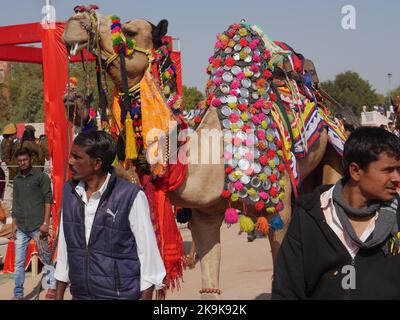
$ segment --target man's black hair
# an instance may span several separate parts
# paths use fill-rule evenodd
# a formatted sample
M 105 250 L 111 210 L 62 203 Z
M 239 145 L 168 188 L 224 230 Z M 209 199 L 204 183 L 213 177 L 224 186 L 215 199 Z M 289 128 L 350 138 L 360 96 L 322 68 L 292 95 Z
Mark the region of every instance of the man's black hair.
M 17 159 L 20 156 L 27 155 L 30 159 L 32 155 L 30 150 L 26 148 L 20 148 L 20 149 L 16 151 L 15 156 Z
M 350 163 L 357 163 L 361 169 L 367 171 L 370 163 L 378 160 L 380 154 L 385 152 L 399 160 L 400 158 L 400 140 L 392 133 L 382 128 L 372 127 L 362 127 L 356 129 L 349 137 L 344 147 L 343 161 L 344 175 L 344 181 L 347 182 L 350 178 L 349 169 Z
M 353 132 L 354 132 L 355 128 L 352 124 L 346 123 L 344 124 L 344 128 L 346 131 Z
M 78 146 L 84 148 L 86 153 L 93 159 L 100 158 L 102 161 L 102 169 L 104 172 L 108 172 L 111 170 L 113 161 L 114 161 L 116 154 L 116 148 L 115 143 L 112 137 L 107 133 L 103 131 L 85 131 L 87 132 L 82 132 L 75 138 L 73 143 Z

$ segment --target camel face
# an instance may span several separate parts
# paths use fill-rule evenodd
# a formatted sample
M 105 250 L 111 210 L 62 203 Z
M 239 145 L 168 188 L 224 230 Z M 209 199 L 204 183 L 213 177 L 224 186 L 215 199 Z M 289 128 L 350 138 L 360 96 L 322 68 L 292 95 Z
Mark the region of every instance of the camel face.
M 90 19 L 88 13 L 84 12 L 82 13 L 78 13 L 70 18 L 68 20 L 65 26 L 64 32 L 62 36 L 62 40 L 66 45 L 68 50 L 71 51 L 71 54 L 74 55 L 81 49 L 86 46 L 89 39 L 88 34 L 85 28 L 88 28 L 90 25 Z
M 163 20 L 156 26 L 145 20 L 141 19 L 135 19 L 122 24 L 122 32 L 126 38 L 134 40 L 137 47 L 142 49 L 149 50 L 157 48 L 161 45 L 161 40 L 167 31 L 168 21 Z M 148 66 L 148 59 L 146 55 L 140 52 L 135 52 L 132 56 L 126 57 L 126 64 L 127 72 L 133 77 L 141 77 L 147 68 Z

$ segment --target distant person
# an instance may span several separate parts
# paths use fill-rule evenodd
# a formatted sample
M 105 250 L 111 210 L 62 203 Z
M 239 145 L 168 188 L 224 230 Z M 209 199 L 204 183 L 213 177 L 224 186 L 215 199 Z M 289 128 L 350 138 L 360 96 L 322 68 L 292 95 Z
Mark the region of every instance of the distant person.
M 39 138 L 39 144 L 43 152 L 45 158 L 48 162 L 50 159 L 48 145 L 48 139 L 46 135 L 42 134 Z
M 39 166 L 42 171 L 45 161 L 45 157 L 42 149 L 38 143 L 36 141 L 34 128 L 31 126 L 27 126 L 24 131 L 21 141 L 20 148 L 26 148 L 30 150 L 31 154 L 32 165 L 35 166 Z
M 1 144 L 2 156 L 2 161 L 5 162 L 8 167 L 9 175 L 9 180 L 12 181 L 17 173 L 18 169 L 17 170 L 17 165 L 15 155 L 20 146 L 20 142 L 17 136 L 17 129 L 14 123 L 10 123 L 5 126 L 3 130 L 3 136 L 4 138 Z
M 13 193 L 12 216 L 13 237 L 15 240 L 15 270 L 14 275 L 15 281 L 14 296 L 13 300 L 22 300 L 24 296 L 25 266 L 26 255 L 28 246 L 31 239 L 35 240 L 42 262 L 47 266 L 51 266 L 52 262 L 49 247 L 48 240 L 50 222 L 50 218 L 52 199 L 52 191 L 49 177 L 40 170 L 32 167 L 32 159 L 29 149 L 23 148 L 17 151 L 16 155 L 19 171 L 13 182 Z M 54 287 L 49 289 L 46 295 L 46 299 L 53 300 L 55 296 L 55 283 L 54 278 L 49 283 L 53 283 Z

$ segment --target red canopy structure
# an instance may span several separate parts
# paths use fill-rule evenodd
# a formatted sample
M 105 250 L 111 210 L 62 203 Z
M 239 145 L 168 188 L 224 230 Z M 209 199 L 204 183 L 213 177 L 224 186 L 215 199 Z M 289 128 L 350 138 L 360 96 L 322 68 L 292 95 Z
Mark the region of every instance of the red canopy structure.
M 53 184 L 53 196 L 54 204 L 52 210 L 54 235 L 58 226 L 62 194 L 62 186 L 67 173 L 66 162 L 71 142 L 71 134 L 66 133 L 71 130 L 67 124 L 64 108 L 63 98 L 68 76 L 68 59 L 65 45 L 60 41 L 65 25 L 64 21 L 49 25 L 44 25 L 36 23 L 6 26 L 0 27 L 0 61 L 5 61 L 43 64 L 43 89 L 45 116 L 45 133 L 48 137 L 49 147 L 49 153 L 52 160 L 51 177 Z M 171 57 L 177 69 L 178 94 L 182 95 L 181 58 L 181 52 L 172 50 L 172 37 L 167 36 L 163 39 L 170 43 Z M 41 43 L 42 47 L 21 46 L 33 43 Z M 71 58 L 70 62 L 76 62 L 80 60 L 79 55 Z M 88 60 L 92 61 L 96 58 L 89 54 Z

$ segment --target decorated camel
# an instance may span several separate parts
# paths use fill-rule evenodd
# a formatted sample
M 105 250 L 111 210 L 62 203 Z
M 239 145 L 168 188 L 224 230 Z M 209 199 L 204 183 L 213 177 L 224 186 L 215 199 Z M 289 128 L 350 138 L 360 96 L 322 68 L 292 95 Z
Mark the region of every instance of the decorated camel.
M 272 256 L 276 256 L 290 220 L 292 195 L 300 190 L 300 182 L 306 180 L 320 165 L 323 184 L 335 183 L 341 176 L 341 156 L 335 151 L 330 127 L 316 123 L 314 141 L 308 144 L 300 133 L 306 131 L 299 127 L 300 137 L 294 135 L 290 124 L 298 119 L 300 114 L 293 111 L 292 117 L 285 116 L 284 91 L 292 89 L 300 95 L 301 89 L 292 88 L 296 83 L 285 77 L 274 84 L 271 70 L 283 65 L 280 57 L 289 56 L 289 52 L 279 48 L 269 40 L 258 27 L 242 22 L 230 26 L 228 30 L 218 36 L 218 40 L 208 68 L 210 79 L 207 84 L 207 101 L 193 131 L 188 131 L 183 143 L 179 145 L 178 157 L 181 162 L 187 162 L 183 183 L 166 193 L 174 206 L 192 208 L 191 229 L 201 263 L 202 285 L 200 292 L 205 299 L 214 299 L 220 297 L 219 278 L 221 248 L 220 241 L 220 229 L 222 222 L 233 223 L 239 221 L 246 230 L 255 229 L 267 233 L 271 244 Z M 116 43 L 115 26 L 119 20 L 102 15 L 94 8 L 84 9 L 80 8 L 68 21 L 62 38 L 69 50 L 76 51 L 87 46 L 100 57 L 121 96 L 120 126 L 120 136 L 126 135 L 130 128 L 121 129 L 131 115 L 123 106 L 127 91 L 133 104 L 144 81 L 149 79 L 149 69 L 154 59 L 152 52 L 162 45 L 162 38 L 167 32 L 167 21 L 163 20 L 156 26 L 145 20 L 137 19 L 125 23 L 120 27 L 125 51 L 121 60 Z M 176 115 L 175 105 L 170 105 L 171 97 L 165 99 L 170 109 L 170 118 L 177 119 L 180 126 L 184 126 L 184 119 Z M 168 172 L 164 167 L 152 166 L 153 177 L 158 176 L 160 180 Z M 294 146 L 295 137 L 303 144 L 302 155 L 296 158 Z M 216 145 L 209 144 L 209 139 L 201 136 L 210 132 L 218 133 Z M 153 143 L 139 144 L 138 153 L 152 151 Z M 160 92 L 166 97 L 169 92 L 161 81 Z M 323 116 L 318 112 L 311 115 L 325 124 Z M 131 151 L 119 152 L 120 161 Z M 208 152 L 209 158 L 204 160 L 204 151 Z M 128 137 L 122 143 L 129 143 Z M 313 102 L 308 100 L 310 109 Z M 92 45 L 98 42 L 98 47 Z

